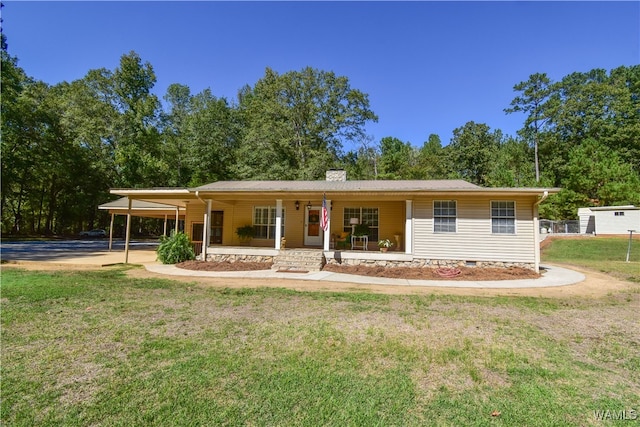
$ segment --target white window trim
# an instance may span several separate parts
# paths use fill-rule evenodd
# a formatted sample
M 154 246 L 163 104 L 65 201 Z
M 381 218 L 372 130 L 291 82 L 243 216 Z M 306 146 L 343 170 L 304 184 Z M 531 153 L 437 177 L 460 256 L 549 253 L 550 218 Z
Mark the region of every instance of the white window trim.
M 517 202 L 514 200 L 491 200 L 489 207 L 490 215 L 489 230 L 491 235 L 498 236 L 514 236 L 518 234 L 517 208 Z M 512 202 L 514 209 L 514 216 L 512 217 L 514 222 L 514 233 L 497 233 L 493 232 L 493 221 L 494 217 L 492 212 L 494 207 L 492 206 L 494 202 Z M 510 217 L 495 217 L 498 218 L 512 218 Z
M 348 227 L 345 224 L 345 210 L 348 209 L 359 209 L 359 219 L 362 220 L 363 213 L 363 209 L 375 209 L 377 210 L 378 224 L 377 226 L 370 226 L 370 228 L 375 228 L 378 232 L 378 238 L 380 238 L 380 208 L 376 206 L 359 206 L 355 207 L 351 206 L 344 206 L 343 209 L 343 230 Z
M 272 226 L 270 223 L 271 218 L 270 217 L 273 209 L 274 220 L 275 222 L 275 215 L 277 215 L 276 210 L 276 206 L 264 205 L 257 205 L 253 206 L 252 213 L 252 227 L 261 226 L 267 226 L 267 233 L 270 226 Z M 268 213 L 267 224 L 255 224 L 255 215 L 256 209 L 268 209 Z M 282 221 L 281 228 L 285 228 L 286 215 L 285 212 L 285 208 L 283 205 L 282 210 Z M 270 237 L 253 237 L 253 239 L 260 240 L 275 240 L 275 235 Z M 273 226 L 275 227 L 276 225 L 274 222 Z M 281 234 L 284 235 L 284 233 Z
M 433 234 L 455 234 L 458 232 L 457 213 L 458 212 L 457 205 L 457 200 L 449 199 L 445 200 L 433 200 L 432 204 L 433 212 Z M 436 213 L 435 215 L 436 208 L 435 206 L 436 202 L 453 202 L 455 205 L 455 216 L 453 216 L 455 220 L 454 227 L 455 225 L 455 231 L 435 231 L 436 225 Z M 452 218 L 452 216 L 446 215 L 438 215 L 438 218 Z

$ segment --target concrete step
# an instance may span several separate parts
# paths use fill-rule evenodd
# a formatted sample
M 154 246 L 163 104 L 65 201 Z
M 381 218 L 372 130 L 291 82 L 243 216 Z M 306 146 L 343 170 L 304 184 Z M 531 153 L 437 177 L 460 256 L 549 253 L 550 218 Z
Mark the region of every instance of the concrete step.
M 272 270 L 279 271 L 320 271 L 326 262 L 323 251 L 322 250 L 300 249 L 286 249 L 280 251 L 273 264 Z

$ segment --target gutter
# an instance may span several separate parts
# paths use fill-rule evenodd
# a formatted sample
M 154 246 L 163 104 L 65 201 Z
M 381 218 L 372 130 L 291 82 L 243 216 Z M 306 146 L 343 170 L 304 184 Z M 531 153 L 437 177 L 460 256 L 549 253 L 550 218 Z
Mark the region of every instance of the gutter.
M 542 202 L 548 198 L 549 194 L 548 190 L 544 190 L 542 197 L 535 203 L 534 202 L 534 206 L 539 206 Z
M 198 189 L 197 191 L 196 189 L 195 194 L 196 198 L 200 200 L 203 204 L 206 204 L 206 202 L 200 197 Z

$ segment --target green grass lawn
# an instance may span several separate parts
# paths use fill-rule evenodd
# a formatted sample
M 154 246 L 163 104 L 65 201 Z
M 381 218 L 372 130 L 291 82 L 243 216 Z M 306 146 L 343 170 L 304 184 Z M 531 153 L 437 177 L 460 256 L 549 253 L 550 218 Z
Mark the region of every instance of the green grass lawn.
M 259 425 L 419 426 L 518 426 L 601 425 L 593 411 L 609 411 L 609 417 L 629 417 L 640 410 L 640 318 L 638 289 L 600 299 L 546 299 L 542 298 L 379 295 L 356 291 L 348 293 L 306 292 L 267 288 L 230 290 L 164 280 L 128 278 L 121 269 L 92 272 L 34 272 L 5 267 L 2 272 L 1 424 L 6 426 Z M 628 421 L 608 421 L 606 425 L 630 425 Z
M 607 273 L 624 280 L 640 282 L 640 239 L 634 239 L 631 245 L 630 262 L 626 262 L 626 258 L 629 242 L 628 238 L 599 238 L 560 239 L 555 240 L 542 251 L 542 261 L 565 263 L 586 267 Z

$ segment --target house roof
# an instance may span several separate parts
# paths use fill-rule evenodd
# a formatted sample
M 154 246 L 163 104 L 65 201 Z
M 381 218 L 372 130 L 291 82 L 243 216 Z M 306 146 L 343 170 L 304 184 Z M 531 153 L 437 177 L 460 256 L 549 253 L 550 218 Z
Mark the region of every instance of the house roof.
M 330 198 L 337 197 L 384 198 L 411 197 L 416 194 L 434 194 L 447 195 L 451 197 L 461 195 L 480 195 L 490 197 L 533 196 L 544 198 L 549 194 L 557 193 L 559 188 L 491 188 L 481 187 L 463 180 L 367 180 L 341 181 L 317 180 L 315 181 L 220 181 L 193 188 L 112 189 L 110 193 L 145 201 L 184 207 L 194 199 L 204 202 L 204 198 L 216 198 L 220 200 L 245 199 L 259 197 L 318 197 L 324 193 Z
M 374 180 L 336 181 L 317 180 L 319 181 L 220 181 L 193 188 L 192 191 L 205 192 L 305 192 L 363 192 L 396 192 L 419 191 L 450 190 L 459 190 L 480 189 L 481 187 L 463 180 Z
M 629 210 L 640 210 L 640 207 L 637 207 L 633 205 L 626 205 L 622 206 L 608 206 L 596 207 L 592 207 L 586 208 L 592 211 L 609 211 L 616 210 L 614 211 Z

